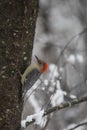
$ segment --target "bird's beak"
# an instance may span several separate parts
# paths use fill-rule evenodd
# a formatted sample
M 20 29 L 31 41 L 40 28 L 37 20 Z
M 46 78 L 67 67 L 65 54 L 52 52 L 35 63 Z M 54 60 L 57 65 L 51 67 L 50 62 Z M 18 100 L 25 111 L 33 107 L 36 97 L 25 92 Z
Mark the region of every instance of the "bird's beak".
M 35 57 L 38 63 L 41 64 L 42 63 L 40 59 L 35 55 Z

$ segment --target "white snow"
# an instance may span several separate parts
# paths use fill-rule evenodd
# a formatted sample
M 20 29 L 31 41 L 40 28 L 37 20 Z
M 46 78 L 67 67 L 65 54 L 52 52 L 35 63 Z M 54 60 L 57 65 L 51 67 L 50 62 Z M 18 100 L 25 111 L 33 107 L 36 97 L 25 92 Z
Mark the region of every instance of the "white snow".
M 56 92 L 52 95 L 50 99 L 51 101 L 52 106 L 54 106 L 62 103 L 63 101 L 64 103 L 64 95 L 66 95 L 66 92 L 62 91 L 60 83 L 61 82 L 57 79 L 59 75 L 58 71 L 58 67 L 56 65 L 52 64 L 51 64 L 49 68 L 50 72 L 50 80 L 51 78 L 50 82 L 51 86 L 49 87 L 49 91 L 52 92 L 54 91 L 54 89 L 56 86 Z M 55 86 L 55 87 L 54 87 L 54 86 Z
M 60 83 L 61 82 L 57 81 L 56 84 L 57 89 L 61 90 Z
M 75 64 L 76 60 L 81 63 L 83 63 L 84 59 L 82 55 L 81 54 L 77 54 L 76 56 L 72 54 L 67 58 L 67 60 L 68 62 L 74 64 Z
M 59 81 L 57 81 L 57 89 L 55 93 L 51 96 L 51 102 L 52 106 L 55 106 L 60 104 L 64 102 L 64 95 L 66 95 L 66 92 L 65 92 L 61 90 Z
M 52 86 L 55 86 L 56 84 L 55 79 L 53 79 L 53 76 L 50 82 Z
M 70 63 L 74 64 L 76 60 L 75 55 L 71 54 L 68 58 L 67 61 Z
M 21 121 L 21 126 L 22 128 L 26 128 L 26 123 L 29 122 L 30 122 L 34 119 L 35 120 L 34 124 L 36 124 L 42 127 L 44 127 L 47 120 L 46 116 L 45 118 L 43 117 L 44 111 L 45 110 L 41 110 L 41 111 L 35 114 L 27 116 L 27 118 L 26 119 Z M 42 120 L 43 118 L 43 122 Z
M 55 106 L 64 102 L 64 92 L 60 90 L 57 90 L 55 94 L 51 97 L 51 102 L 52 106 Z
M 26 128 L 26 120 L 22 120 L 21 122 L 21 126 L 22 128 Z
M 54 86 L 50 86 L 49 88 L 49 92 L 54 92 L 55 87 Z
M 73 99 L 75 99 L 78 98 L 74 95 L 70 95 L 70 97 Z
M 78 54 L 77 53 L 76 58 L 80 63 L 83 63 L 84 60 L 82 55 Z
M 44 80 L 44 85 L 47 86 L 48 86 L 49 83 L 48 80 Z
M 50 77 L 51 77 L 55 78 L 59 76 L 58 69 L 58 68 L 55 64 L 51 64 L 49 67 L 50 73 Z

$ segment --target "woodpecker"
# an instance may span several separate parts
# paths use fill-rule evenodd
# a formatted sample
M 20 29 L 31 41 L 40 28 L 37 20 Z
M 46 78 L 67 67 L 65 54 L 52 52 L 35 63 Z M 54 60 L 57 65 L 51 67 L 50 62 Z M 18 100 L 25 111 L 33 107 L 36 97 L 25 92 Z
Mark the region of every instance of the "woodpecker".
M 26 91 L 30 89 L 37 80 L 42 73 L 43 75 L 44 71 L 45 73 L 48 67 L 48 64 L 45 62 L 41 60 L 36 56 L 35 57 L 37 61 L 36 63 L 33 63 L 29 66 L 27 68 L 24 72 L 24 74 L 20 77 L 22 77 L 21 80 L 22 86 L 26 87 L 24 88 Z

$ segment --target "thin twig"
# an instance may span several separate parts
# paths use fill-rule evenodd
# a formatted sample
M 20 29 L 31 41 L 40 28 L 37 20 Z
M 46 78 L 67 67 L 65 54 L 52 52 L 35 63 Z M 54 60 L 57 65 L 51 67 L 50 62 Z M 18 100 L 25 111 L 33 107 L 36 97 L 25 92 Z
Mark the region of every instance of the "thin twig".
M 77 125 L 72 128 L 68 129 L 69 130 L 73 130 L 77 128 L 82 126 L 87 125 L 87 122 L 82 122 L 84 123 L 81 123 Z

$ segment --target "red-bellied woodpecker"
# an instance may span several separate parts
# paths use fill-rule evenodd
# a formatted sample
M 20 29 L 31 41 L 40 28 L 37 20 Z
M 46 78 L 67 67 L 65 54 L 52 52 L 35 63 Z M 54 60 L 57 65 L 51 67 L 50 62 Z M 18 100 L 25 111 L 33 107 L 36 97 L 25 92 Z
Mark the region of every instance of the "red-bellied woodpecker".
M 27 68 L 22 76 L 21 82 L 22 84 L 25 88 L 24 88 L 26 91 L 32 87 L 33 85 L 37 80 L 41 74 L 42 73 L 43 73 L 47 70 L 48 66 L 48 64 L 41 60 L 36 56 L 35 57 L 37 61 L 38 62 L 34 63 L 27 67 Z

